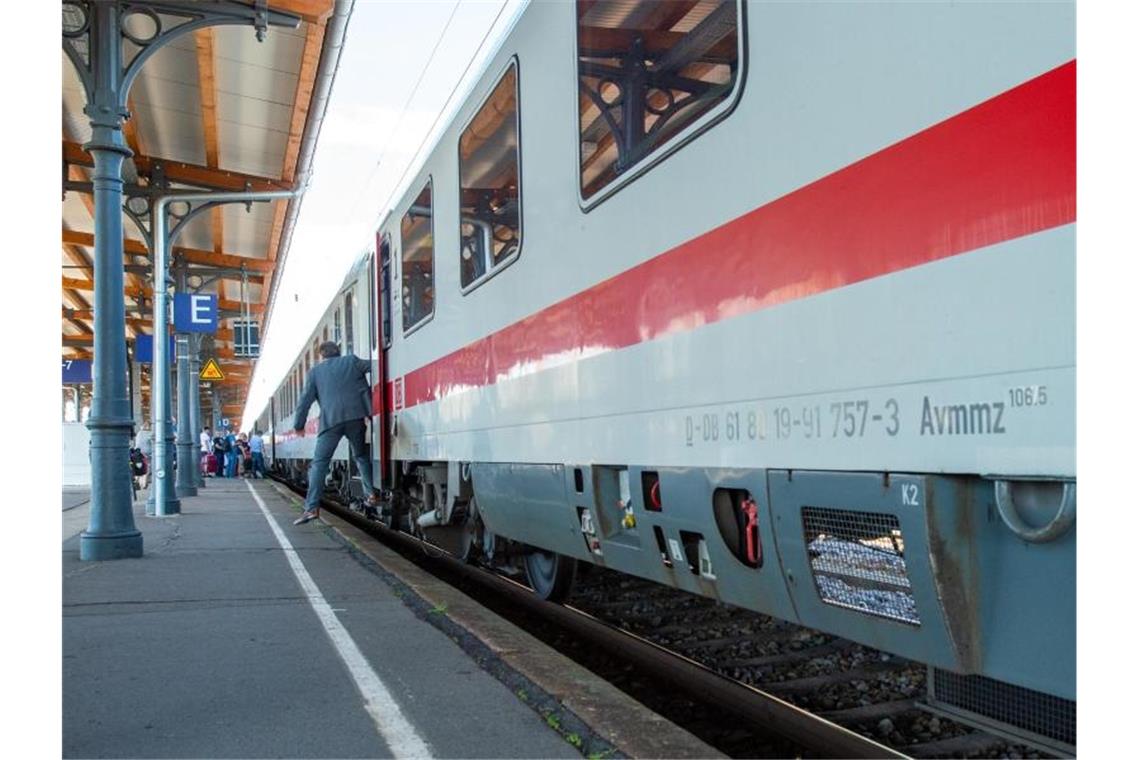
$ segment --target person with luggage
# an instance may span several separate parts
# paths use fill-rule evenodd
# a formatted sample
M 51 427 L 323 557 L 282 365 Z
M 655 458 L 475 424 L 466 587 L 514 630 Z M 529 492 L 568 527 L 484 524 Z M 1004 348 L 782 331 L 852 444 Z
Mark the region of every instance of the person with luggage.
M 144 462 L 148 463 L 153 453 L 153 436 L 151 432 L 149 423 L 144 422 L 141 428 L 136 435 L 134 449 L 139 451 L 142 457 Z M 138 475 L 141 481 L 140 486 L 145 489 L 149 484 L 149 466 L 145 466 L 143 472 Z M 135 467 L 132 463 L 132 473 Z
M 137 501 L 139 488 L 145 488 L 148 474 L 149 474 L 149 467 L 147 459 L 140 448 L 133 447 L 129 449 L 129 459 L 132 484 L 133 499 Z
M 237 444 L 240 461 L 240 473 L 242 477 L 251 477 L 253 468 L 252 457 L 246 432 L 239 435 Z
M 215 477 L 220 478 L 224 477 L 225 451 L 225 439 L 220 435 L 214 437 L 213 442 L 213 448 L 212 452 L 215 460 L 215 469 L 214 473 Z
M 212 449 L 212 436 L 209 426 L 205 426 L 200 434 L 200 466 L 203 476 L 212 476 L 212 469 L 209 463 L 209 459 Z

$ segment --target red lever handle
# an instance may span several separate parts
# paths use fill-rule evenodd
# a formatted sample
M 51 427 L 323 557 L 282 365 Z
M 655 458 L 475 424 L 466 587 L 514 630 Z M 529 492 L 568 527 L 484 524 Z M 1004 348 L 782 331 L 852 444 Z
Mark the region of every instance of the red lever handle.
M 756 503 L 751 498 L 742 502 L 741 507 L 746 517 L 745 533 L 746 541 L 746 557 L 748 562 L 755 565 L 759 563 L 758 509 Z

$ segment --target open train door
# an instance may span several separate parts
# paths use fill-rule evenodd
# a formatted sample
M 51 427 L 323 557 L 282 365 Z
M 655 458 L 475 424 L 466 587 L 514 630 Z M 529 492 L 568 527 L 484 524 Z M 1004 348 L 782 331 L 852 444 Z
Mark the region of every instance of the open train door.
M 392 489 L 395 483 L 390 458 L 391 436 L 390 398 L 388 388 L 388 354 L 391 344 L 391 252 L 390 237 L 385 233 L 377 232 L 376 254 L 371 264 L 375 275 L 373 292 L 375 301 L 372 311 L 371 329 L 377 364 L 373 379 L 373 409 L 375 424 L 373 428 L 374 443 L 378 464 L 375 486 L 380 489 Z

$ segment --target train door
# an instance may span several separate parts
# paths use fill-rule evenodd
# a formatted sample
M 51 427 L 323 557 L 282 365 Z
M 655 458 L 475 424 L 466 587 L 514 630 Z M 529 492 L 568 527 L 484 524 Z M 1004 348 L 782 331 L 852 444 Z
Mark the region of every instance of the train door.
M 276 453 L 276 436 L 277 424 L 276 393 L 270 395 L 269 404 L 269 413 L 268 428 L 270 444 L 270 463 L 273 464 L 277 462 Z
M 390 400 L 388 392 L 388 381 L 389 351 L 391 344 L 391 252 L 390 237 L 384 233 L 378 233 L 377 253 L 372 265 L 376 274 L 374 291 L 377 302 L 372 312 L 371 328 L 377 359 L 373 400 L 377 423 L 375 429 L 380 474 L 375 485 L 380 488 L 391 489 L 394 485 L 394 481 L 390 458 Z

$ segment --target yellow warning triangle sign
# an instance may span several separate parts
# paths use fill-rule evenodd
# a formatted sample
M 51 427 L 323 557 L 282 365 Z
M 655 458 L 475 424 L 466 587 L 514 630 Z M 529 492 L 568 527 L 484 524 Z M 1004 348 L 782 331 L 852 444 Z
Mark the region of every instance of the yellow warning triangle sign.
M 209 358 L 200 371 L 199 376 L 201 380 L 214 381 L 219 381 L 224 380 L 224 374 L 214 358 Z

